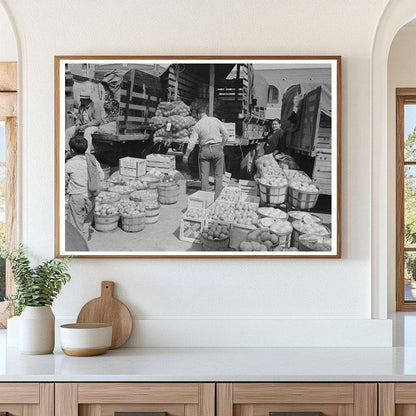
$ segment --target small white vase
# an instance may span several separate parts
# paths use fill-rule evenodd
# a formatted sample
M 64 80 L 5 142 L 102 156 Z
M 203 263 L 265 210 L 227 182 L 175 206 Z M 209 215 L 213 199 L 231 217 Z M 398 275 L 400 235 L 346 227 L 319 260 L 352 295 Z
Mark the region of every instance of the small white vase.
M 19 352 L 23 354 L 31 354 L 35 355 L 40 354 L 47 354 L 52 353 L 54 349 L 55 335 L 54 331 L 55 327 L 55 318 L 50 306 L 27 306 L 25 308 L 20 316 L 19 323 Z

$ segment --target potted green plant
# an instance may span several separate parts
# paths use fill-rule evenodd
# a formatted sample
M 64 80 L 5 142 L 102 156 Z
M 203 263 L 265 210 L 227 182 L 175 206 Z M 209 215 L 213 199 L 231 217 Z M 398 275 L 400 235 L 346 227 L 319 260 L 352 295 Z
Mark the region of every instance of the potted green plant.
M 55 318 L 51 309 L 51 305 L 63 287 L 71 279 L 68 270 L 68 258 L 47 260 L 33 267 L 22 245 L 15 250 L 10 251 L 0 250 L 0 256 L 10 261 L 11 268 L 16 286 L 16 293 L 5 297 L 8 307 L 15 315 L 19 316 L 19 352 L 27 354 L 47 354 L 52 352 L 54 348 L 54 340 Z

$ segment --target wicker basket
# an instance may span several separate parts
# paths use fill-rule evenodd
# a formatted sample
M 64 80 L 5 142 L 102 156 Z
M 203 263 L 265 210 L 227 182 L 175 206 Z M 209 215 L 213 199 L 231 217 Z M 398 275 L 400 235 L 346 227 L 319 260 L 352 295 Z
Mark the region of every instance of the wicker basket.
M 151 189 L 155 189 L 160 181 L 160 178 L 150 175 L 144 175 L 144 176 L 140 178 L 145 184 L 146 182 L 147 187 Z
M 135 191 L 135 188 L 123 185 L 125 189 L 121 190 L 116 190 L 113 188 L 109 188 L 108 192 L 115 193 L 119 194 L 121 199 L 125 199 L 127 200 L 129 199 L 131 194 Z
M 288 220 L 293 223 L 293 222 L 298 220 L 302 220 L 303 216 L 307 214 L 311 216 L 313 220 L 313 222 L 317 223 L 321 223 L 322 221 L 322 219 L 315 215 L 310 214 L 306 212 L 300 211 L 289 211 L 288 214 L 289 217 Z M 302 215 L 297 215 L 297 213 L 299 213 Z
M 145 210 L 146 215 L 145 222 L 148 224 L 153 224 L 158 222 L 159 221 L 160 211 L 160 204 L 158 207 L 152 208 L 146 208 L 146 212 Z
M 281 211 L 280 212 L 278 217 L 277 215 L 272 213 L 270 214 L 266 214 L 262 212 L 261 208 L 257 210 L 257 215 L 258 213 L 259 218 L 270 218 L 274 220 L 282 219 L 283 220 L 288 220 L 289 214 L 283 211 L 278 208 L 275 208 L 275 210 L 279 210 L 277 212 Z
M 169 182 L 165 183 L 161 183 L 157 184 L 159 202 L 162 204 L 174 204 L 178 202 L 179 194 L 179 186 L 177 182 Z
M 278 246 L 288 248 L 292 245 L 291 244 L 292 231 L 285 233 L 279 233 L 275 231 L 270 231 L 272 232 L 278 236 L 278 243 L 273 246 L 276 247 Z
M 118 227 L 118 224 L 120 217 L 119 213 L 107 216 L 103 216 L 95 214 L 94 215 L 94 226 L 97 231 L 106 232 L 114 230 Z
M 301 234 L 299 238 L 299 250 L 302 251 L 331 251 L 331 241 L 329 237 L 310 234 Z M 321 250 L 316 249 L 306 240 L 311 237 L 315 237 L 316 239 L 320 244 L 324 244 L 326 238 L 327 239 L 329 240 L 329 249 Z
M 299 243 L 299 239 L 301 235 L 305 234 L 307 233 L 303 233 L 297 228 L 300 222 L 301 221 L 296 221 L 293 223 L 292 242 L 292 246 L 297 248 L 300 249 Z M 322 227 L 324 227 L 327 233 L 319 235 L 327 237 L 331 234 L 329 229 L 326 227 L 322 225 Z
M 101 191 L 96 199 L 96 204 L 106 204 L 114 206 L 116 205 L 116 203 L 120 201 L 121 197 L 119 193 L 106 191 Z M 100 198 L 108 194 L 112 196 L 113 200 L 109 201 L 110 200 L 106 200 L 102 201 Z
M 227 249 L 229 245 L 230 240 L 230 236 L 223 239 L 213 240 L 208 239 L 204 238 L 201 234 L 201 240 L 203 248 L 206 251 L 223 251 Z
M 137 232 L 141 231 L 145 228 L 146 220 L 145 214 L 138 215 L 134 216 L 124 215 L 122 213 L 121 218 L 121 227 L 124 231 L 129 232 Z
M 284 203 L 287 195 L 288 185 L 276 186 L 266 185 L 259 182 L 258 185 L 259 185 L 260 197 L 261 201 L 264 205 L 273 206 L 280 205 Z
M 313 192 L 301 191 L 297 189 L 293 188 L 289 186 L 288 193 L 288 201 L 291 206 L 297 209 L 302 210 L 309 210 L 313 208 L 316 204 L 317 200 L 319 196 L 319 190 Z

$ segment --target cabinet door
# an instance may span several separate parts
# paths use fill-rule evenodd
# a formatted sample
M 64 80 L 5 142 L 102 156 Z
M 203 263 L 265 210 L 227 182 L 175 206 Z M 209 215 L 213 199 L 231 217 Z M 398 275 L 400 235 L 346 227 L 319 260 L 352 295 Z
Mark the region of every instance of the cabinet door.
M 377 385 L 373 383 L 249 383 L 222 383 L 217 385 L 217 416 L 355 416 L 377 416 Z
M 80 383 L 76 384 L 63 383 L 55 385 L 55 416 L 122 416 L 126 414 L 144 416 L 215 416 L 215 384 L 211 383 Z
M 416 415 L 416 383 L 379 383 L 379 412 L 380 416 L 412 416 Z
M 15 416 L 53 416 L 54 412 L 54 385 L 50 383 L 0 383 L 0 415 Z

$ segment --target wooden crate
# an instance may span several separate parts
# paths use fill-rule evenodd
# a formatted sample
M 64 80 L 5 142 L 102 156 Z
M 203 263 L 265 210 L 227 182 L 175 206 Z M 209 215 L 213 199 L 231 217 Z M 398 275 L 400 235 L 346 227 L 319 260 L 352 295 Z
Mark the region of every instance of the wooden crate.
M 252 180 L 242 180 L 240 179 L 238 183 L 242 192 L 242 199 L 249 195 L 252 196 L 257 196 L 258 192 L 258 187 L 256 182 Z
M 241 194 L 241 199 L 240 201 L 245 203 L 249 203 L 250 205 L 251 206 L 256 209 L 259 207 L 260 203 L 260 197 L 255 195 L 245 194 Z
M 230 225 L 233 223 L 234 219 L 234 215 L 235 211 L 234 211 L 236 203 L 234 202 L 225 201 L 221 201 L 217 199 L 209 208 L 207 214 L 207 222 L 216 222 L 225 224 Z M 226 220 L 217 220 L 211 217 L 211 216 L 216 209 L 218 207 L 224 207 L 228 210 L 232 212 L 232 216 Z
M 144 175 L 146 172 L 146 160 L 138 158 L 128 157 L 123 158 L 119 159 L 119 171 L 120 175 L 137 178 Z
M 230 248 L 238 249 L 241 243 L 241 242 L 245 241 L 247 236 L 250 232 L 256 228 L 256 227 L 252 225 L 233 224 L 231 225 L 230 238 L 230 245 L 229 243 Z
M 228 136 L 227 144 L 232 144 L 236 143 L 236 123 L 232 122 L 224 122 L 223 124 L 227 130 Z
M 224 202 L 222 201 L 229 202 L 233 202 L 234 204 L 238 202 L 241 198 L 241 190 L 239 186 L 228 186 L 223 188 L 217 200 L 217 202 Z M 232 200 L 226 198 L 227 193 L 229 197 L 230 196 L 236 197 Z
M 332 176 L 331 167 L 331 153 L 321 152 L 316 155 L 314 167 L 312 177 L 312 181 L 319 189 L 321 194 L 331 195 L 332 191 L 332 187 L 331 174 Z
M 201 243 L 201 233 L 205 225 L 205 216 L 202 218 L 191 218 L 187 217 L 186 212 L 182 217 L 180 223 L 180 240 L 183 241 L 195 243 L 193 242 Z
M 148 172 L 152 169 L 157 169 L 163 173 L 167 173 L 171 171 L 176 169 L 176 160 L 174 155 L 165 155 L 155 154 L 151 154 L 146 157 L 146 172 Z
M 223 180 L 222 184 L 224 188 L 225 187 L 229 186 L 231 179 L 232 174 L 228 172 L 225 172 L 223 175 Z M 214 184 L 215 183 L 215 179 L 213 176 L 209 176 L 209 182 L 210 184 Z
M 188 197 L 188 208 L 192 207 L 197 208 L 201 208 L 205 209 L 209 207 L 214 201 L 214 192 L 198 191 Z

